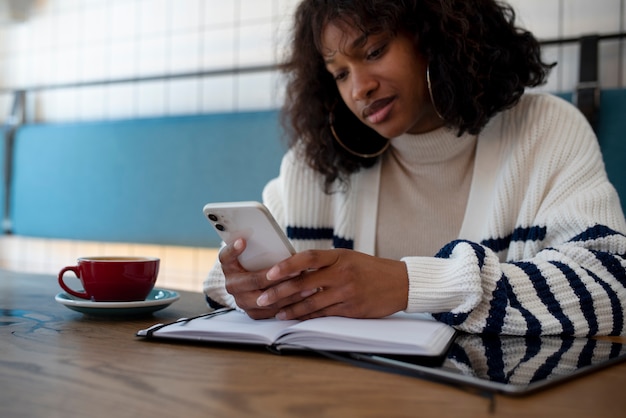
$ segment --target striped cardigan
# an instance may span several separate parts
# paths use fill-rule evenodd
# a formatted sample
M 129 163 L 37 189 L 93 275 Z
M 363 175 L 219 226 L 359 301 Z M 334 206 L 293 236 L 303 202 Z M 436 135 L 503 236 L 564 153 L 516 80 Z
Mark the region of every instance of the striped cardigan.
M 463 225 L 457 239 L 447 244 L 433 257 L 404 257 L 409 277 L 409 300 L 406 312 L 431 312 L 437 319 L 466 332 L 523 335 L 561 334 L 582 336 L 626 334 L 624 311 L 626 304 L 626 224 L 616 191 L 607 179 L 597 139 L 584 118 L 571 104 L 548 94 L 526 94 L 516 106 L 495 116 L 478 137 L 474 172 Z M 352 175 L 348 189 L 330 194 L 323 193 L 321 176 L 304 164 L 293 150 L 285 154 L 279 176 L 266 185 L 263 201 L 285 229 L 296 250 L 346 248 L 373 254 L 375 246 L 375 224 L 381 164 Z M 224 289 L 224 278 L 218 262 L 210 272 L 204 286 L 207 298 L 223 305 L 235 306 L 234 298 Z

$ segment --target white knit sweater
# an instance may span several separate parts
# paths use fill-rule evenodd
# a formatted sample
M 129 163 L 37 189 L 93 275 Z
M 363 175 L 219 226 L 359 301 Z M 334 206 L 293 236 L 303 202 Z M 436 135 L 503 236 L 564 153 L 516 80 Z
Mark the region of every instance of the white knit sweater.
M 518 105 L 495 116 L 478 137 L 474 170 L 465 216 L 458 239 L 446 244 L 435 257 L 403 257 L 409 276 L 408 312 L 431 312 L 439 320 L 471 333 L 491 333 L 521 335 L 559 334 L 576 335 L 625 335 L 624 311 L 626 307 L 626 224 L 616 191 L 607 179 L 597 139 L 584 118 L 571 104 L 548 94 L 525 94 Z M 326 195 L 322 190 L 322 177 L 299 160 L 291 150 L 284 157 L 279 177 L 268 183 L 263 194 L 264 202 L 286 231 L 296 250 L 342 247 L 373 254 L 374 250 L 380 175 L 380 164 L 352 175 L 349 189 Z M 219 262 L 211 271 L 205 283 L 205 292 L 209 299 L 223 305 L 235 306 L 234 298 L 226 292 Z

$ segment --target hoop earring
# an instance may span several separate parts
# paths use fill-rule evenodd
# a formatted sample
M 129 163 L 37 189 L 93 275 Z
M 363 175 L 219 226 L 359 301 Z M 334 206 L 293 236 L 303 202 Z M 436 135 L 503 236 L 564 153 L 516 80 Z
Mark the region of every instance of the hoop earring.
M 344 143 L 339 137 L 335 129 L 334 123 L 335 121 L 334 106 L 329 112 L 329 117 L 328 119 L 330 127 L 331 132 L 334 138 L 341 147 L 348 152 L 353 155 L 364 159 L 373 158 L 377 157 L 381 155 L 390 147 L 391 141 L 387 138 L 385 143 L 381 149 L 372 153 L 360 153 L 353 150 Z
M 435 102 L 432 90 L 429 66 L 430 68 L 430 62 L 427 66 L 426 73 L 427 85 L 432 105 L 434 110 L 436 114 L 441 120 L 445 120 L 441 114 L 438 110 L 436 105 Z

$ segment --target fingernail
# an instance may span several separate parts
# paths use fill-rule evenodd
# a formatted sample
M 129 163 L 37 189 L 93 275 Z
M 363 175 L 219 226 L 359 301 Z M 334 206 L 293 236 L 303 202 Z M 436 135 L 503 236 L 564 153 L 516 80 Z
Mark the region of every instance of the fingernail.
M 239 250 L 243 249 L 243 241 L 241 239 L 237 239 L 234 243 L 234 248 L 239 251 Z
M 274 266 L 267 272 L 266 277 L 267 280 L 274 280 L 278 278 L 279 277 L 273 277 L 276 276 L 279 274 L 279 269 L 275 266 Z
M 287 316 L 285 311 L 281 311 L 276 314 L 275 318 L 280 320 L 284 320 L 288 317 Z
M 256 302 L 258 306 L 263 307 L 267 305 L 268 305 L 268 295 L 264 293 L 265 294 L 262 294 L 258 297 Z

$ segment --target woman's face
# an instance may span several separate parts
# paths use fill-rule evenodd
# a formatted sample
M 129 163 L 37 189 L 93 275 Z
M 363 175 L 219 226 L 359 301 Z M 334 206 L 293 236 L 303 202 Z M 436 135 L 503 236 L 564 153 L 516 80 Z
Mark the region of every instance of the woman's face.
M 335 79 L 341 96 L 348 108 L 365 124 L 387 138 L 393 138 L 407 132 L 413 134 L 427 132 L 443 125 L 443 121 L 438 117 L 433 107 L 428 90 L 426 78 L 427 63 L 423 56 L 419 54 L 409 36 L 402 33 L 395 36 L 382 33 L 368 36 L 351 26 L 342 22 L 330 22 L 325 27 L 322 34 L 322 53 L 328 70 Z

